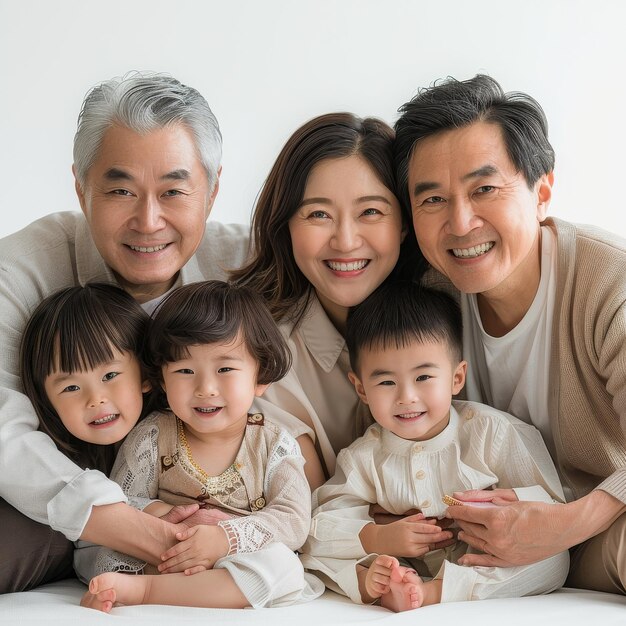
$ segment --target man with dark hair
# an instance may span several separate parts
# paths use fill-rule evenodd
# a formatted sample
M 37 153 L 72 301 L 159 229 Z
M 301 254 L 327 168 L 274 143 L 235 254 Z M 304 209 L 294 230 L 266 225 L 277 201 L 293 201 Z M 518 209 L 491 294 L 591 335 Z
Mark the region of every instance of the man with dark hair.
M 448 514 L 462 526 L 461 538 L 484 554 L 466 555 L 465 564 L 491 566 L 531 563 L 572 547 L 572 564 L 567 585 L 625 594 L 626 590 L 626 461 L 626 241 L 610 233 L 547 217 L 553 182 L 554 154 L 547 137 L 547 123 L 541 106 L 527 94 L 507 93 L 490 77 L 479 75 L 467 81 L 447 80 L 421 92 L 401 108 L 396 128 L 395 161 L 404 209 L 411 213 L 419 246 L 434 270 L 428 274 L 431 283 L 446 283 L 445 276 L 459 292 L 464 322 L 464 357 L 469 363 L 466 391 L 468 399 L 484 402 L 535 425 L 540 430 L 556 464 L 569 503 L 556 507 L 527 502 L 508 503 L 499 510 L 479 510 L 468 507 L 450 507 Z

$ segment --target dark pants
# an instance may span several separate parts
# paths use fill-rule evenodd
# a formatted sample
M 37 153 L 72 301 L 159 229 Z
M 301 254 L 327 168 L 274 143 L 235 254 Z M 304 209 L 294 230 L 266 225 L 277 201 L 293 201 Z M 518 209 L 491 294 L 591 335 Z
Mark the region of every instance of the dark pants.
M 43 524 L 38 523 L 25 516 L 0 498 L 0 593 L 25 591 L 46 583 L 75 576 L 72 566 L 73 558 L 73 544 L 60 533 Z
M 626 595 L 626 514 L 622 514 L 608 529 L 576 547 L 571 550 L 571 559 L 570 572 L 565 586 Z

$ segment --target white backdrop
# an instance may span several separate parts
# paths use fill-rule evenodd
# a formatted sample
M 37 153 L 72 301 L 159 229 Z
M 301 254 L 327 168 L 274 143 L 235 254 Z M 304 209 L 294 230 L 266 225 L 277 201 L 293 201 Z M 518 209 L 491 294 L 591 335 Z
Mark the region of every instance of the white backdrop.
M 380 117 L 393 124 L 398 106 L 413 96 L 418 88 L 448 75 L 464 80 L 481 71 L 497 78 L 506 90 L 527 91 L 543 104 L 550 122 L 551 139 L 557 153 L 556 184 L 551 213 L 574 221 L 593 223 L 626 235 L 626 202 L 621 195 L 626 177 L 625 1 L 619 0 L 331 0 L 55 0 L 0 0 L 0 169 L 5 179 L 0 197 L 0 237 L 51 211 L 78 210 L 70 168 L 75 123 L 85 91 L 100 81 L 133 69 L 165 71 L 203 92 L 220 121 L 224 139 L 223 176 L 212 219 L 245 222 L 277 152 L 291 132 L 304 121 L 320 113 L 341 110 Z

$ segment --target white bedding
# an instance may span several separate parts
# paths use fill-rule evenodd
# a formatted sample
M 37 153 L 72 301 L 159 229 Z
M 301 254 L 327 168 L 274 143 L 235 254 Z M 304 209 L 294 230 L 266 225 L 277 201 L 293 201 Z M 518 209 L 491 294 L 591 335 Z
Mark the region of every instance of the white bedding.
M 166 606 L 117 607 L 108 615 L 77 606 L 85 587 L 74 579 L 40 587 L 33 591 L 0 596 L 0 625 L 77 626 L 106 623 L 110 626 L 177 624 L 211 626 L 223 625 L 328 626 L 339 624 L 386 624 L 420 626 L 526 626 L 555 625 L 624 626 L 626 622 L 626 597 L 567 589 L 545 596 L 514 599 L 455 603 L 424 608 L 401 614 L 393 614 L 379 607 L 355 605 L 345 598 L 329 591 L 311 603 L 283 608 L 255 610 L 236 610 L 185 608 Z

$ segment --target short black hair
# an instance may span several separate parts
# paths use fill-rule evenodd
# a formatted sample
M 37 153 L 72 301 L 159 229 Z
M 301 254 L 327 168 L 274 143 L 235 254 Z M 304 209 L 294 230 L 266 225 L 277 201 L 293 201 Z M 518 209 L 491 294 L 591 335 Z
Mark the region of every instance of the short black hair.
M 433 341 L 443 341 L 447 344 L 452 358 L 459 362 L 462 358 L 462 319 L 459 305 L 447 294 L 436 290 L 423 287 L 413 282 L 384 283 L 359 305 L 351 309 L 348 316 L 346 338 L 352 370 L 358 373 L 358 361 L 360 352 L 364 349 L 393 346 L 398 348 L 405 347 L 415 341 L 422 343 Z
M 279 380 L 286 375 L 291 365 L 291 354 L 285 340 L 273 319 L 263 298 L 248 287 L 216 280 L 188 284 L 172 291 L 158 306 L 149 325 L 143 352 L 144 364 L 154 391 L 153 408 L 161 410 L 167 408 L 167 398 L 161 387 L 163 381 L 162 370 L 163 365 L 188 357 L 189 346 L 217 343 L 228 343 L 241 335 L 248 351 L 258 364 L 257 384 L 268 384 Z
M 428 88 L 420 89 L 414 98 L 399 108 L 400 117 L 395 124 L 394 159 L 398 188 L 397 194 L 403 208 L 410 207 L 408 188 L 408 167 L 414 151 L 420 140 L 444 131 L 465 127 L 477 122 L 495 123 L 501 130 L 509 158 L 518 172 L 522 173 L 530 189 L 541 176 L 553 172 L 555 159 L 554 151 L 548 139 L 548 126 L 545 114 L 539 103 L 529 95 L 521 92 L 505 92 L 497 81 L 489 76 L 479 74 L 469 80 L 459 81 L 450 77 Z

